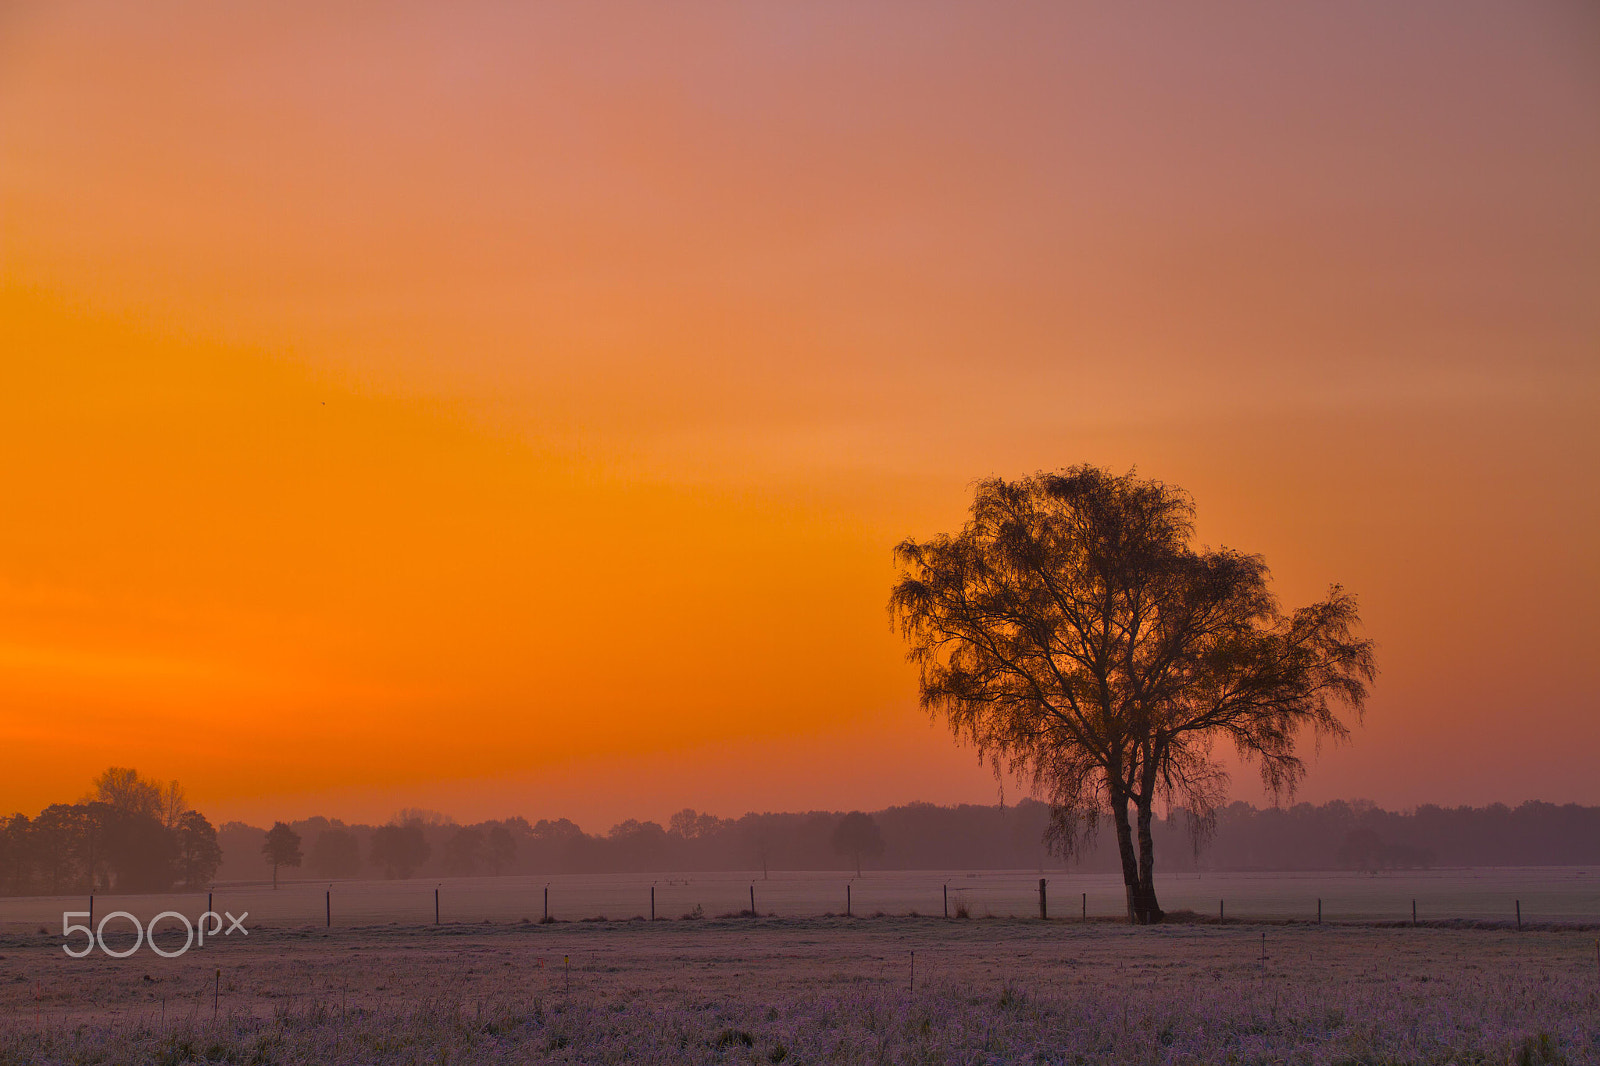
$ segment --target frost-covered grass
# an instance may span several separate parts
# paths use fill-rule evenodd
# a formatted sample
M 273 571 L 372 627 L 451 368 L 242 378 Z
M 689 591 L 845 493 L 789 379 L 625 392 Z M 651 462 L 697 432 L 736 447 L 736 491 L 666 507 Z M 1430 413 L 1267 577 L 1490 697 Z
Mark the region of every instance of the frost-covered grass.
M 0 1063 L 389 1063 L 551 1062 L 794 1063 L 1600 1063 L 1600 974 L 1592 935 L 1474 930 L 1192 926 L 1142 930 L 1018 921 L 708 919 L 690 922 L 405 928 L 269 934 L 157 965 L 159 958 L 58 960 L 59 947 L 13 936 L 0 942 Z

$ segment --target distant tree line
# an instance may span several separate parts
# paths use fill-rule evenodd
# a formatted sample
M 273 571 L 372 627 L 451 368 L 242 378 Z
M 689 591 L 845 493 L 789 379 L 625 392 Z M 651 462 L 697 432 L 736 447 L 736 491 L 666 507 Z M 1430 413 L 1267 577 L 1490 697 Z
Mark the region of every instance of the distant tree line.
M 224 856 L 215 829 L 203 815 L 188 807 L 182 787 L 175 780 L 164 785 L 144 779 L 133 769 L 112 767 L 94 781 L 90 793 L 78 803 L 50 805 L 32 819 L 18 812 L 0 822 L 0 892 L 9 895 L 76 893 L 96 891 L 135 892 L 163 891 L 181 885 L 193 888 L 211 884 Z
M 1102 833 L 1069 862 L 1050 855 L 1042 841 L 1052 824 L 1050 806 L 1030 799 L 1010 806 L 910 804 L 871 812 L 752 813 L 731 820 L 685 808 L 666 823 L 628 819 L 602 834 L 588 834 L 570 820 L 513 818 L 463 825 L 435 812 L 407 809 L 383 826 L 351 824 L 319 817 L 259 828 L 232 821 L 219 830 L 186 803 L 181 786 L 148 781 L 129 768 L 109 768 L 78 803 L 50 805 L 33 818 L 18 813 L 0 822 L 0 892 L 7 895 L 162 891 L 181 886 L 198 890 L 217 880 L 266 880 L 284 867 L 317 879 L 514 874 L 895 869 L 1062 869 L 1111 874 L 1120 869 L 1115 840 Z M 1181 874 L 1207 870 L 1382 870 L 1445 866 L 1600 865 L 1600 807 L 1538 803 L 1447 808 L 1429 805 L 1401 814 L 1362 801 L 1264 808 L 1238 802 L 1218 809 L 1215 832 L 1198 852 L 1182 811 L 1157 819 L 1152 832 L 1165 869 Z
M 435 812 L 405 811 L 384 826 L 351 824 L 319 817 L 285 824 L 305 853 L 301 876 L 327 878 L 650 872 L 896 869 L 1063 869 L 1112 874 L 1120 869 L 1115 838 L 1097 836 L 1070 862 L 1050 855 L 1042 841 L 1051 825 L 1050 805 L 1026 799 L 1008 806 L 911 804 L 872 812 L 751 813 L 732 820 L 685 809 L 665 824 L 628 819 L 602 834 L 589 834 L 569 820 L 511 818 L 462 826 Z M 1566 865 L 1600 864 L 1600 807 L 1538 803 L 1449 808 L 1427 805 L 1405 814 L 1383 810 L 1369 802 L 1339 802 L 1271 808 L 1234 803 L 1218 809 L 1215 832 L 1198 852 L 1182 811 L 1155 820 L 1153 835 L 1165 869 L 1177 873 L 1210 870 L 1386 870 L 1437 866 Z M 233 821 L 219 831 L 226 861 L 219 876 L 231 880 L 262 879 L 268 831 Z

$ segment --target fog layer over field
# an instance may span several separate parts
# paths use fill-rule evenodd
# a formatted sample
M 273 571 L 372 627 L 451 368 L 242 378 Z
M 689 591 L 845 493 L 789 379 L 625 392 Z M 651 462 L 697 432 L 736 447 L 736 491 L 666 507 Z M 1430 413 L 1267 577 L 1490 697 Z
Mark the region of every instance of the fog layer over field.
M 1408 813 L 1386 811 L 1366 802 L 1341 802 L 1262 809 L 1238 802 L 1221 810 L 1215 835 L 1197 850 L 1181 813 L 1154 826 L 1158 872 L 1263 869 L 1289 870 L 1380 869 L 1443 866 L 1521 866 L 1600 865 L 1600 807 L 1535 803 L 1454 808 L 1424 806 Z M 509 819 L 462 827 L 432 812 L 401 812 L 424 835 L 426 857 L 406 874 L 429 877 L 501 872 L 531 874 L 732 870 L 833 870 L 851 864 L 833 839 L 844 812 L 752 813 L 733 820 L 685 809 L 665 824 L 631 819 L 592 834 L 567 819 Z M 1043 841 L 1049 807 L 1032 799 L 1008 806 L 910 804 L 870 813 L 882 836 L 883 850 L 864 859 L 869 869 L 1070 869 L 1083 872 L 1117 871 L 1116 841 L 1108 828 L 1069 864 L 1047 853 Z M 303 839 L 306 861 L 292 876 L 377 876 L 387 872 L 371 852 L 375 827 L 319 818 L 288 823 Z M 266 830 L 235 822 L 221 826 L 222 880 L 254 880 L 266 873 L 260 853 Z M 510 850 L 496 851 L 496 829 L 510 842 Z

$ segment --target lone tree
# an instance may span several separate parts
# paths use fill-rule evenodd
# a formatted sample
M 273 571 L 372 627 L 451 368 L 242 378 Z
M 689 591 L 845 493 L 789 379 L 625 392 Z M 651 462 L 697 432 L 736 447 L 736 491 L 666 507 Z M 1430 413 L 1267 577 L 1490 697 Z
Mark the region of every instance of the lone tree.
M 855 811 L 843 816 L 832 833 L 832 843 L 836 852 L 853 859 L 858 877 L 861 873 L 862 859 L 880 856 L 885 850 L 885 844 L 878 826 L 871 816 L 863 812 Z
M 957 737 L 970 740 L 998 775 L 1003 767 L 1031 782 L 1053 805 L 1047 843 L 1068 857 L 1095 833 L 1100 815 L 1109 811 L 1116 830 L 1130 923 L 1159 922 L 1163 916 L 1154 891 L 1151 824 L 1156 800 L 1188 809 L 1196 839 L 1211 831 L 1228 777 L 1211 753 L 1218 739 L 1231 743 L 1246 760 L 1258 763 L 1264 784 L 1276 796 L 1292 793 L 1305 768 L 1294 749 L 1302 731 L 1337 740 L 1349 736 L 1340 709 L 1360 716 L 1375 670 L 1372 641 L 1360 638 L 1356 601 L 1335 584 L 1324 601 L 1284 614 L 1268 589 L 1269 569 L 1256 554 L 1192 548 L 1194 508 L 1186 493 L 1158 482 L 1081 466 L 1009 482 L 996 478 L 979 482 L 966 528 L 927 542 L 905 541 L 894 550 L 902 571 L 889 605 L 920 672 L 921 702 L 936 716 L 942 711 Z
M 277 889 L 278 875 L 278 867 L 283 866 L 300 867 L 302 859 L 300 847 L 301 839 L 288 825 L 281 822 L 276 822 L 267 834 L 262 849 L 263 856 L 273 869 L 273 888 Z
M 215 829 L 199 811 L 189 810 L 183 813 L 177 828 L 179 850 L 178 868 L 185 886 L 195 888 L 211 882 L 222 862 L 222 852 Z

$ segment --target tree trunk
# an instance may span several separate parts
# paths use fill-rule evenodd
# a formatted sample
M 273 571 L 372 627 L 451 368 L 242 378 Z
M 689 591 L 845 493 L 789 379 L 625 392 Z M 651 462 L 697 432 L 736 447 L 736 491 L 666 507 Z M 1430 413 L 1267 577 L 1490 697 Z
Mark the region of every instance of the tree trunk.
M 275 862 L 273 865 L 273 889 L 276 890 L 278 886 L 277 880 L 278 866 Z
M 1125 885 L 1129 923 L 1141 924 L 1143 911 L 1140 888 L 1139 867 L 1133 841 L 1132 828 L 1129 821 L 1126 799 L 1114 796 L 1111 805 Z
M 1139 873 L 1138 881 L 1141 904 L 1141 922 L 1148 924 L 1160 923 L 1165 916 L 1159 905 L 1153 883 L 1153 838 L 1151 832 L 1153 805 L 1151 798 L 1142 798 L 1136 801 L 1137 817 Z

